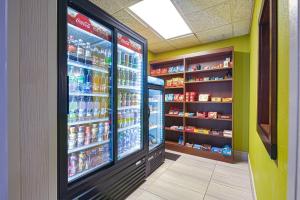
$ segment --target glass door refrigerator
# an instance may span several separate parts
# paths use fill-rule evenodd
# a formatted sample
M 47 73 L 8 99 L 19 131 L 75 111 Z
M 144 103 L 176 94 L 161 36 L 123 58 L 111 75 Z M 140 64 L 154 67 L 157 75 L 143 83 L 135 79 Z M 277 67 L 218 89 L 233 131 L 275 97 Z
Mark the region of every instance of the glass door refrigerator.
M 149 126 L 149 151 L 147 161 L 147 175 L 151 174 L 154 171 L 164 162 L 165 158 L 164 134 L 164 80 L 153 77 L 148 76 L 148 96 L 149 110 L 148 114 L 149 118 L 148 120 Z
M 58 66 L 58 173 L 58 199 L 122 199 L 138 186 L 145 178 L 146 174 L 147 136 L 147 112 L 143 108 L 147 103 L 146 80 L 147 44 L 144 38 L 135 33 L 90 2 L 83 0 L 75 1 L 61 1 L 59 5 Z

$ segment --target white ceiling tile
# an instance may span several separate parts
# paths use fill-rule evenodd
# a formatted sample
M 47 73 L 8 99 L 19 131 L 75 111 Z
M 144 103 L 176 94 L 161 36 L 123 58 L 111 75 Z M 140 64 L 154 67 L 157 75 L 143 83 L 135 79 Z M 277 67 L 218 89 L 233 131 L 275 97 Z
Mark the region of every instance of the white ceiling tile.
M 201 43 L 205 43 L 217 41 L 227 39 L 233 37 L 233 28 L 231 24 L 229 25 L 227 25 L 206 31 L 196 33 L 196 34 L 198 38 Z
M 174 39 L 168 40 L 169 45 L 170 44 L 177 49 L 188 47 L 190 46 L 194 46 L 200 43 L 196 36 L 193 34 L 188 36 L 187 36 Z
M 252 20 L 244 20 L 237 22 L 233 23 L 233 34 L 234 36 L 238 36 L 245 35 L 249 33 L 250 25 L 250 21 Z
M 251 19 L 253 8 L 253 4 L 254 4 L 253 0 L 230 0 L 231 5 L 232 21 L 234 22 L 239 21 L 245 19 Z
M 110 14 L 112 14 L 122 9 L 122 7 L 115 3 L 111 3 L 113 2 L 110 0 L 89 0 L 93 3 L 102 9 Z
M 211 7 L 219 4 L 226 1 L 227 0 L 172 0 L 177 9 L 179 10 L 184 14 L 188 14 L 192 12 L 197 12 L 203 10 L 204 10 Z
M 148 45 L 149 50 L 153 52 L 154 53 L 159 53 L 167 51 L 175 50 L 175 48 L 169 44 L 167 43 L 169 42 L 163 41 L 165 42 L 153 43 Z
M 112 0 L 115 2 L 120 6 L 123 8 L 126 8 L 131 6 L 141 1 L 142 0 Z
M 203 11 L 190 13 L 191 14 L 186 15 L 187 20 L 188 20 L 192 27 L 191 27 L 194 32 L 199 32 L 207 30 L 226 25 L 227 24 L 231 23 L 230 6 L 229 2 L 219 4 Z
M 137 32 L 139 32 L 145 29 L 146 27 L 141 23 L 134 17 L 125 10 L 124 9 L 119 11 L 112 15 L 116 18 L 121 22 L 128 26 L 132 29 Z

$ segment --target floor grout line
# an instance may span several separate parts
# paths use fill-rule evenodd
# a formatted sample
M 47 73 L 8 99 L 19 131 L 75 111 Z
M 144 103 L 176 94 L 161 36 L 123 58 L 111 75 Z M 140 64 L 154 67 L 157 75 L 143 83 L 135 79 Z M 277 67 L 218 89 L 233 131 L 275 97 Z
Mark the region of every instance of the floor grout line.
M 205 192 L 204 195 L 203 200 L 205 199 L 208 189 L 209 186 L 211 182 L 213 175 L 214 175 L 217 164 L 215 164 L 214 168 L 209 181 Z

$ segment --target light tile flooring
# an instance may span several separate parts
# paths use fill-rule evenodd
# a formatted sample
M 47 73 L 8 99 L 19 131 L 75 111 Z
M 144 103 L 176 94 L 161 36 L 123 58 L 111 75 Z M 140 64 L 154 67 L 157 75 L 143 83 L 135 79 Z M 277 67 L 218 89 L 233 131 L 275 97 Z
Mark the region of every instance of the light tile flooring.
M 221 162 L 198 157 L 185 154 L 181 154 L 181 157 L 176 161 L 166 160 L 163 165 L 147 178 L 146 182 L 127 198 L 127 200 L 206 200 L 253 200 L 251 186 L 250 174 L 247 162 L 239 162 L 234 164 L 230 164 Z M 179 152 L 173 152 L 172 153 L 180 154 Z

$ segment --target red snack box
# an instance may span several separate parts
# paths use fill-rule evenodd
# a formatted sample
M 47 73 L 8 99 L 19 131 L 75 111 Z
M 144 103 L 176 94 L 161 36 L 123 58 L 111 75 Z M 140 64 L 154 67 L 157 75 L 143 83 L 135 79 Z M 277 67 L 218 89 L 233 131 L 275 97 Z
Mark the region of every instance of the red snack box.
M 186 101 L 189 101 L 190 93 L 191 92 L 186 92 Z
M 198 112 L 196 113 L 197 117 L 202 118 L 206 118 L 207 116 L 207 112 Z
M 180 94 L 179 97 L 179 101 L 182 102 L 184 101 L 184 94 Z
M 174 94 L 174 101 L 179 101 L 179 98 L 180 94 Z
M 187 126 L 186 125 L 185 130 L 188 131 L 194 132 L 195 127 L 193 126 Z
M 163 74 L 167 74 L 168 72 L 168 68 L 162 68 L 160 73 Z

